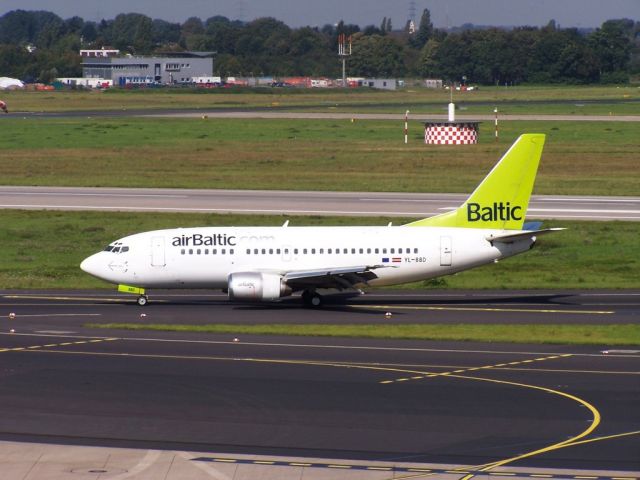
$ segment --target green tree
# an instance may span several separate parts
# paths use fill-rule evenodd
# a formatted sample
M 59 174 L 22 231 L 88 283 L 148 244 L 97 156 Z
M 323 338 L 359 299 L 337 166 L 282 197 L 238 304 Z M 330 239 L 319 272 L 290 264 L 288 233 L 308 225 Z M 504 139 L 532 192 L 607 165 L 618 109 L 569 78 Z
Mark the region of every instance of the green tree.
M 632 46 L 631 41 L 629 37 L 633 27 L 629 28 L 628 23 L 623 20 L 611 20 L 603 23 L 601 27 L 591 34 L 588 38 L 588 44 L 599 61 L 600 69 L 600 74 L 616 72 L 626 72 L 631 58 Z
M 367 36 L 360 34 L 355 36 L 354 35 L 353 52 L 350 62 L 350 69 L 355 75 L 370 77 L 391 77 L 404 76 L 406 69 L 403 60 L 402 49 L 401 45 L 394 39 L 388 36 L 375 35 Z
M 387 17 L 385 16 L 382 21 L 379 29 L 381 34 L 384 35 L 387 31 Z
M 558 69 L 561 73 L 561 77 L 564 81 L 574 83 L 590 83 L 599 80 L 599 66 L 597 57 L 587 45 L 583 42 L 574 42 L 566 45 L 561 54 L 557 66 Z
M 437 55 L 439 46 L 439 42 L 432 38 L 425 45 L 421 51 L 417 69 L 418 73 L 425 78 L 432 78 L 440 76 L 439 65 L 437 59 Z
M 151 18 L 141 14 L 133 13 L 128 14 L 120 14 L 116 16 L 111 27 L 112 42 L 115 47 L 121 50 L 132 50 L 136 53 L 149 53 L 153 45 L 153 23 Z
M 177 43 L 180 41 L 181 27 L 179 23 L 173 23 L 159 19 L 154 19 L 152 22 L 152 40 L 155 45 L 165 45 Z
M 431 20 L 430 11 L 425 8 L 422 13 L 419 26 L 417 31 L 415 35 L 412 40 L 413 46 L 417 48 L 422 48 L 433 35 L 434 31 L 433 25 Z

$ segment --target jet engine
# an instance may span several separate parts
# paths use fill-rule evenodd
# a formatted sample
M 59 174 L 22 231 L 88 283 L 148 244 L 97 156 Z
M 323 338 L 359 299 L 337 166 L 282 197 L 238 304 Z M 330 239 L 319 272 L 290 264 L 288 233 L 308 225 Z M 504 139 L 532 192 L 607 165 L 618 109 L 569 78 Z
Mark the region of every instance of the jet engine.
M 290 295 L 292 291 L 284 281 L 281 275 L 272 273 L 254 272 L 239 272 L 228 275 L 228 296 L 230 300 L 253 301 L 275 301 L 283 297 Z

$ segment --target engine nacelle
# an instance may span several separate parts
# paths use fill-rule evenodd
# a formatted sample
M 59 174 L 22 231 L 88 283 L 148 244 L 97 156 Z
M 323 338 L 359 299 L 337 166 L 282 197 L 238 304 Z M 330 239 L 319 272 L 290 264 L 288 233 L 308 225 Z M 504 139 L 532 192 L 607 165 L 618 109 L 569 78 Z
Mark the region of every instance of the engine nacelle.
M 286 284 L 280 275 L 271 273 L 253 272 L 239 272 L 228 275 L 228 296 L 230 300 L 253 301 L 275 301 L 285 296 L 290 295 L 292 291 Z

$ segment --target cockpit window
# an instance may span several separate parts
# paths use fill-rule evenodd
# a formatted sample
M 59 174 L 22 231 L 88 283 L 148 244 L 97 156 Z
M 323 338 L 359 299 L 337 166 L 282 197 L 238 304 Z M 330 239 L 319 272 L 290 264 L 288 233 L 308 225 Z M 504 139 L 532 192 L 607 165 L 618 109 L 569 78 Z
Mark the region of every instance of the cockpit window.
M 109 245 L 103 250 L 107 252 L 118 253 L 122 253 L 130 251 L 128 246 L 123 246 L 121 242 L 116 242 L 116 243 Z

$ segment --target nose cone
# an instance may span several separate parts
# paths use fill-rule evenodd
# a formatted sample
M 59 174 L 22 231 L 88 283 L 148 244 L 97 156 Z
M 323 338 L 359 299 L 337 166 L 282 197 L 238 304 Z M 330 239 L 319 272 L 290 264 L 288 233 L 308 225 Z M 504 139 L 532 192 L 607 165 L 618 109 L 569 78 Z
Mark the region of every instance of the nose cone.
M 99 278 L 103 278 L 105 266 L 100 252 L 90 256 L 83 260 L 79 267 L 84 271 L 89 274 Z

